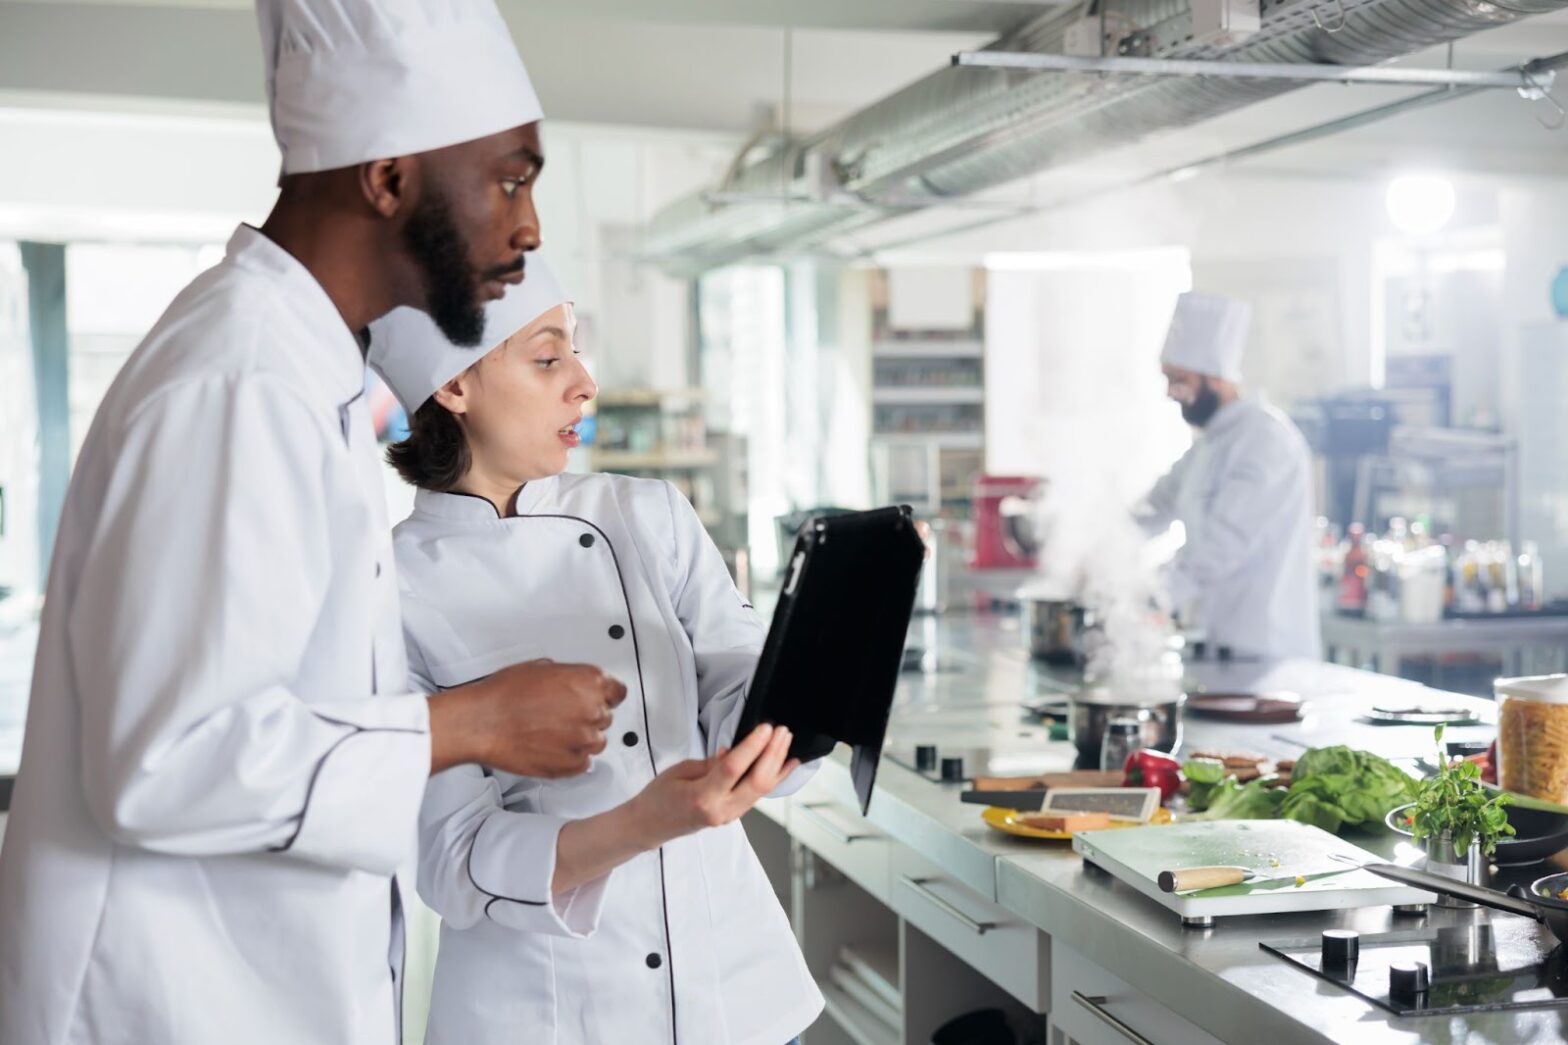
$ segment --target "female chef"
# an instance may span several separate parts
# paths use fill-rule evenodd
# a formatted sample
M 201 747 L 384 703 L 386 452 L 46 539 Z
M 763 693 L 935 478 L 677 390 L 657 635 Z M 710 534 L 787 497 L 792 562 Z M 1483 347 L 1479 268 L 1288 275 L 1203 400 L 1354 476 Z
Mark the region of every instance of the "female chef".
M 583 775 L 568 780 L 535 780 L 464 765 L 431 778 L 421 813 L 420 893 L 444 919 L 429 1022 L 430 1043 L 596 1045 L 618 1041 L 676 1045 L 785 1045 L 811 1023 L 824 1005 L 777 900 L 736 818 L 760 797 L 793 791 L 813 769 L 786 760 L 789 731 L 764 727 L 735 744 L 734 731 L 766 631 L 757 613 L 742 599 L 691 505 L 667 482 L 604 474 L 563 474 L 584 405 L 598 390 L 576 355 L 571 304 L 535 253 L 523 281 L 487 308 L 485 356 L 451 346 L 424 314 L 402 308 L 372 328 L 370 359 L 410 413 L 410 437 L 389 450 L 389 461 L 418 489 L 414 510 L 394 537 L 411 669 L 426 690 L 459 686 L 514 662 L 543 658 L 597 665 L 627 683 L 628 697 L 613 713 L 609 746 Z

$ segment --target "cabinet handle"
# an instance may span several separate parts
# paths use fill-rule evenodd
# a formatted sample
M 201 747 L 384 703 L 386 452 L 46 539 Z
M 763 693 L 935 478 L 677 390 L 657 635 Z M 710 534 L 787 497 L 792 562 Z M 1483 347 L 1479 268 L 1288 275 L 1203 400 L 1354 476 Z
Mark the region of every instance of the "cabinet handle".
M 858 840 L 863 840 L 876 837 L 868 833 L 850 833 L 816 810 L 832 807 L 833 803 L 817 803 L 807 804 L 803 803 L 798 807 L 807 817 L 841 844 L 848 845 Z
M 903 884 L 932 905 L 942 910 L 977 935 L 982 935 L 998 927 L 1000 923 L 988 921 L 984 922 L 975 920 L 955 905 L 927 887 L 927 883 L 939 879 L 921 878 L 907 876 L 900 876 Z
M 1105 996 L 1087 996 L 1075 990 L 1070 993 L 1073 1001 L 1085 1009 L 1096 1018 L 1116 1031 L 1136 1045 L 1155 1045 L 1152 1041 L 1142 1035 L 1104 1008 L 1108 1000 Z

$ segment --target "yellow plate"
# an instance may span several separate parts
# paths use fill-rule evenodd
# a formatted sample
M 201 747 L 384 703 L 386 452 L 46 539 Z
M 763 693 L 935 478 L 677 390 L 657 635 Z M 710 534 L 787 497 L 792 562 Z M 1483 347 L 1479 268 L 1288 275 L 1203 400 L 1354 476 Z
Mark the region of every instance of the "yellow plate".
M 986 807 L 982 813 L 982 818 L 987 825 L 994 829 L 1014 836 L 1046 840 L 1071 840 L 1073 832 L 1048 830 L 1031 827 L 1019 822 L 1019 818 L 1038 814 L 1002 807 Z M 1168 824 L 1172 822 L 1172 817 L 1168 810 L 1160 806 L 1146 824 L 1112 820 L 1110 827 L 1115 828 Z

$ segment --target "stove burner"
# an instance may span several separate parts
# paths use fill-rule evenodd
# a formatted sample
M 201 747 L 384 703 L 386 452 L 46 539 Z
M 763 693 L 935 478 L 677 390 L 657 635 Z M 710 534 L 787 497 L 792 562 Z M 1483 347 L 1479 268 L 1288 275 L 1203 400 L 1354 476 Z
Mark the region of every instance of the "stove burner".
M 1355 942 L 1355 958 L 1347 962 L 1343 940 L 1299 939 L 1260 943 L 1262 949 L 1397 1016 L 1451 1015 L 1476 1012 L 1568 1007 L 1568 957 L 1562 947 L 1554 947 L 1535 924 L 1519 918 L 1500 918 L 1495 924 L 1480 917 L 1468 924 L 1359 935 Z M 1337 951 L 1341 960 L 1325 962 L 1325 950 Z

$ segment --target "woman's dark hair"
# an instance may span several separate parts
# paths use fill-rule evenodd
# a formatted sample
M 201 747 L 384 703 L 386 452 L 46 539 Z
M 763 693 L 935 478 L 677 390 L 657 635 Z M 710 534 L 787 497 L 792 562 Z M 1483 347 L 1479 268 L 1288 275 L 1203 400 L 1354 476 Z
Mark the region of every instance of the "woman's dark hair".
M 417 487 L 438 492 L 449 492 L 470 469 L 471 454 L 462 429 L 455 417 L 432 397 L 422 405 L 409 420 L 410 433 L 408 438 L 389 446 L 386 453 L 387 461 L 405 481 Z

